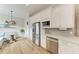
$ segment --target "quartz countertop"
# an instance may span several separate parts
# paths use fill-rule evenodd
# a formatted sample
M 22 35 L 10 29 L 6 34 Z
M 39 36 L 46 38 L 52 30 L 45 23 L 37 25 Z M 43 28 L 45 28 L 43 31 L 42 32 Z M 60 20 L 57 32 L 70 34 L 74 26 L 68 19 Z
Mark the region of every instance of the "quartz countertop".
M 70 36 L 58 35 L 50 34 L 46 34 L 46 36 L 58 39 L 59 40 L 63 40 L 68 41 L 74 43 L 79 44 L 79 37 L 74 36 Z

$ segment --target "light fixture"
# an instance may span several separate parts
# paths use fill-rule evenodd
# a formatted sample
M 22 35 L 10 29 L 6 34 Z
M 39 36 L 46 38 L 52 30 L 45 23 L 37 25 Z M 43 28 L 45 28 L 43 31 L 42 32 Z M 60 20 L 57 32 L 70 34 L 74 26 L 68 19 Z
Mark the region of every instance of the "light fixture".
M 10 13 L 11 11 L 11 20 L 9 21 L 6 20 L 5 23 L 11 25 L 15 25 L 16 23 L 13 19 L 13 11 L 11 9 Z
M 11 11 L 11 19 L 10 24 L 15 25 L 16 23 L 13 19 L 13 12 L 15 12 L 11 10 L 10 13 Z

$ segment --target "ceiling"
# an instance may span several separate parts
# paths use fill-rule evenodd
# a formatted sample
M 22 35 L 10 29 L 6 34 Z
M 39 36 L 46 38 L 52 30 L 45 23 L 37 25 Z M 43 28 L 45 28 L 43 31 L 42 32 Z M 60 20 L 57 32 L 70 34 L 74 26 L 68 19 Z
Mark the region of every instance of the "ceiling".
M 49 6 L 51 5 L 49 4 L 31 4 L 27 6 L 24 4 L 0 4 L 0 15 L 6 15 L 10 16 L 11 14 L 10 15 L 11 11 L 10 13 L 11 10 L 14 11 L 13 14 L 14 17 L 24 18 L 23 19 L 27 17 L 28 14 L 31 16 L 43 9 L 48 7 Z
M 0 4 L 0 15 L 4 15 L 11 16 L 11 11 L 10 13 L 11 10 L 14 11 L 13 14 L 14 17 L 25 18 L 26 14 L 27 15 L 26 11 L 27 13 L 27 9 L 25 4 Z
M 48 7 L 49 6 L 51 5 L 49 4 L 32 4 L 28 5 L 28 8 L 30 16 L 31 16 L 40 11 Z

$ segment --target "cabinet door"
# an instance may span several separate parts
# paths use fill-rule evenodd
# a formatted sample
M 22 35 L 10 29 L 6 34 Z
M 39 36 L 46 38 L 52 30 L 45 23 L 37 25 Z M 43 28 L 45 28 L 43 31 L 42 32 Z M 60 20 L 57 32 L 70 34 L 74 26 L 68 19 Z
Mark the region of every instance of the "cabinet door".
M 60 28 L 73 28 L 74 24 L 73 26 L 74 22 L 74 16 L 75 18 L 74 14 L 75 16 L 74 11 L 75 13 L 74 9 L 74 5 L 71 5 L 67 4 L 69 5 L 65 4 L 67 5 L 62 5 L 56 6 L 56 7 L 52 9 L 52 23 L 53 21 L 52 25 L 53 27 Z
M 79 55 L 79 45 L 75 43 L 68 41 L 63 40 L 59 40 L 59 53 L 62 54 L 71 54 L 78 53 Z
M 51 19 L 51 8 L 49 8 L 51 7 L 47 8 L 45 10 L 41 11 L 40 15 L 41 13 L 41 20 L 43 21 L 47 21 Z
M 60 6 L 61 10 L 61 20 L 60 27 L 69 28 L 73 28 L 74 24 L 74 21 L 75 17 L 74 19 L 75 15 L 74 5 L 68 5 L 70 4 L 66 5 L 62 5 Z
M 52 11 L 52 21 L 51 19 L 52 23 L 52 27 L 55 28 L 59 28 L 60 27 L 61 19 L 61 8 L 57 6 L 58 7 L 53 8 Z
M 40 18 L 40 13 L 37 13 L 35 17 L 35 22 L 40 22 L 41 16 Z
M 35 16 L 30 17 L 32 23 L 39 22 L 40 22 L 41 19 L 40 14 L 41 13 L 38 13 L 34 15 Z

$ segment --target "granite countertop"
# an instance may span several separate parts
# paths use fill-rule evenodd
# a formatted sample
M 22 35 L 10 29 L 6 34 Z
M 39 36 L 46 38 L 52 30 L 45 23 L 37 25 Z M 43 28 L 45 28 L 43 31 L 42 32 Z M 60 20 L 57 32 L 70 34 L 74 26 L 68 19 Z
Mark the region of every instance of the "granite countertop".
M 79 37 L 71 36 L 58 35 L 48 34 L 46 34 L 46 36 L 58 39 L 59 40 L 63 40 L 68 41 L 74 43 L 79 44 Z

